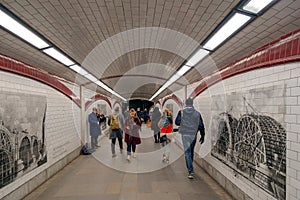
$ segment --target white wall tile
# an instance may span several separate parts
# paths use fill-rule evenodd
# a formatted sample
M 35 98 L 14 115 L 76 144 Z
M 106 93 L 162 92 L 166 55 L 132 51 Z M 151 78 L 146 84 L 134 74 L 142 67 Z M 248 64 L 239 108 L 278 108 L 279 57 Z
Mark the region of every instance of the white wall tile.
M 298 77 L 300 76 L 300 68 L 294 68 L 296 69 L 292 69 L 291 72 L 291 78 Z
M 300 96 L 300 87 L 294 87 L 292 88 L 291 89 L 291 96 Z
M 45 96 L 47 100 L 46 132 L 46 140 L 48 160 L 46 164 L 39 167 L 19 178 L 15 181 L 9 184 L 5 189 L 6 194 L 14 190 L 22 184 L 45 169 L 80 146 L 80 140 L 78 136 L 79 130 L 75 126 L 80 120 L 79 107 L 72 102 L 69 98 L 51 87 L 30 79 L 9 73 L 7 73 L 0 71 L 0 75 L 1 79 L 0 84 L 0 91 L 5 92 L 11 92 L 29 95 L 38 95 Z M 5 195 L 3 190 L 0 188 L 0 199 Z M 60 155 L 56 157 L 52 155 L 56 153 Z
M 221 82 L 212 87 L 213 88 L 218 88 L 218 84 L 221 84 L 225 86 L 224 94 L 235 92 L 248 91 L 251 89 L 267 88 L 274 87 L 282 88 L 283 93 L 279 90 L 273 93 L 272 100 L 265 100 L 264 96 L 256 97 L 256 106 L 262 107 L 259 112 L 273 117 L 285 127 L 287 132 L 287 139 L 286 143 L 287 151 L 287 181 L 287 191 L 291 191 L 293 195 L 287 194 L 287 199 L 296 199 L 296 195 L 300 200 L 300 197 L 296 191 L 294 184 L 299 184 L 300 178 L 298 172 L 300 168 L 299 160 L 300 156 L 300 132 L 299 134 L 300 126 L 300 63 L 290 63 L 288 64 L 280 65 L 269 68 L 252 71 L 232 77 Z M 250 189 L 249 193 L 255 199 L 265 198 L 266 193 L 257 188 L 255 185 L 249 187 L 261 192 L 261 194 L 253 195 L 254 192 Z M 230 170 L 226 170 L 225 168 L 219 169 L 217 162 L 214 162 L 213 165 L 229 177 L 231 173 Z M 223 93 L 219 89 L 217 93 L 214 93 L 218 90 L 211 89 L 211 94 L 215 95 Z M 237 107 L 241 106 L 239 100 L 234 100 L 236 108 Z M 212 114 L 204 109 L 202 113 L 203 116 Z M 239 183 L 239 187 L 244 188 L 246 187 L 246 183 Z M 195 99 L 201 99 L 202 95 L 201 94 Z M 273 197 L 267 195 L 266 199 L 273 198 Z M 295 179 L 290 180 L 289 176 Z M 206 160 L 209 162 L 212 160 Z

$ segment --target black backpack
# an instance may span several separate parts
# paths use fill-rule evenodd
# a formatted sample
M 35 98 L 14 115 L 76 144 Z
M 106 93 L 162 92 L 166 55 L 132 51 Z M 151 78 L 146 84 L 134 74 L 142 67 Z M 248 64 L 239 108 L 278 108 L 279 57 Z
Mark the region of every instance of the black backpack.
M 81 155 L 90 155 L 91 153 L 87 147 L 87 144 L 83 145 L 83 146 L 80 152 Z

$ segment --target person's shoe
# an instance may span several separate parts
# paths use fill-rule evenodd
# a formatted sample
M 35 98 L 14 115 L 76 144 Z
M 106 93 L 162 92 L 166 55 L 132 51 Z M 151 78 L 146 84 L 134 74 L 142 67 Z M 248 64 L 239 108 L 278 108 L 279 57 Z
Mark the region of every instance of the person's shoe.
M 169 157 L 170 156 L 166 155 L 166 160 L 165 158 L 166 163 L 169 163 Z
M 92 148 L 90 149 L 89 150 L 90 154 L 91 153 L 95 152 L 95 150 L 96 149 Z
M 115 153 L 113 154 L 112 155 L 113 158 L 117 156 Z
M 193 179 L 194 178 L 193 173 L 189 173 L 187 177 L 190 179 Z
M 98 148 L 101 146 L 96 144 L 95 147 Z
M 136 158 L 137 157 L 135 151 L 133 154 L 133 158 Z
M 126 159 L 129 163 L 130 161 L 131 156 L 129 154 Z
M 120 149 L 120 154 L 123 154 L 123 149 Z

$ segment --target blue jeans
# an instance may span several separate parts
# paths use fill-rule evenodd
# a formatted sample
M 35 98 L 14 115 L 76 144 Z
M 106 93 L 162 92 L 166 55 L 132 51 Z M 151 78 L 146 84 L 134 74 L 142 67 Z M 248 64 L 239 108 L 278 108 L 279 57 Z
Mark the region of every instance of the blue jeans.
M 132 152 L 135 153 L 136 147 L 136 145 L 135 144 L 127 143 L 127 155 L 131 155 L 131 150 L 132 148 Z
M 185 155 L 186 164 L 188 171 L 188 173 L 194 173 L 193 164 L 194 150 L 197 138 L 197 135 L 184 135 L 183 133 L 182 138 L 182 139 Z

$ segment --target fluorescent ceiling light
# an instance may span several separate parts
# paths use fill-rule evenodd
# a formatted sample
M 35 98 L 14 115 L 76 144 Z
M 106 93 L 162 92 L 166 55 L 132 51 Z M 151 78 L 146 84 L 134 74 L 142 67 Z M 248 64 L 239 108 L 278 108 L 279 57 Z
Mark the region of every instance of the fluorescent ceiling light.
M 114 91 L 105 84 L 102 82 L 98 80 L 98 81 L 95 82 L 97 85 L 109 92 L 118 97 L 124 101 L 126 101 L 126 99 Z
M 202 60 L 205 56 L 209 54 L 209 51 L 208 51 L 204 49 L 200 49 L 188 60 L 189 61 L 185 64 L 192 67 L 193 66 L 194 66 Z
M 73 65 L 76 64 L 67 57 L 54 48 L 52 47 L 50 48 L 45 49 L 42 51 L 58 61 L 66 65 L 67 66 Z
M 158 95 L 162 92 L 168 87 L 171 85 L 183 75 L 189 70 L 192 68 L 190 67 L 185 65 L 181 67 L 179 71 L 177 71 L 177 73 L 172 76 L 167 82 L 159 88 L 159 90 L 148 100 L 151 101 Z
M 49 44 L 43 40 L 24 26 L 11 17 L 7 14 L 1 10 L 0 11 L 0 25 L 11 32 L 15 34 L 21 38 L 25 40 L 34 46 L 39 49 L 45 48 L 49 46 Z
M 98 81 L 95 82 L 97 85 L 110 92 L 111 93 L 115 92 L 105 84 L 102 82 L 98 80 Z
M 148 100 L 151 101 L 158 95 L 162 92 L 168 87 L 171 85 L 182 76 L 180 75 L 176 73 L 176 74 L 173 75 L 164 85 L 160 87 L 158 91 Z
M 75 65 L 70 66 L 71 69 L 80 74 L 84 76 L 85 75 L 89 73 L 81 67 L 75 64 Z
M 162 87 L 148 100 L 151 101 L 157 96 L 157 95 L 161 93 L 164 89 Z
M 182 66 L 176 74 L 180 75 L 178 76 L 183 76 L 185 73 L 191 69 L 191 67 L 185 65 L 183 66 Z
M 91 81 L 94 82 L 98 81 L 98 79 L 91 74 L 87 74 L 83 76 L 85 77 Z
M 213 50 L 230 36 L 241 27 L 251 19 L 251 17 L 240 13 L 235 13 L 216 33 L 204 44 L 203 48 L 210 50 Z
M 172 84 L 173 83 L 181 77 L 177 74 L 175 74 L 165 83 L 171 83 Z
M 253 0 L 249 1 L 244 7 L 243 5 L 243 10 L 245 10 L 256 14 L 258 13 L 270 4 L 273 0 Z

